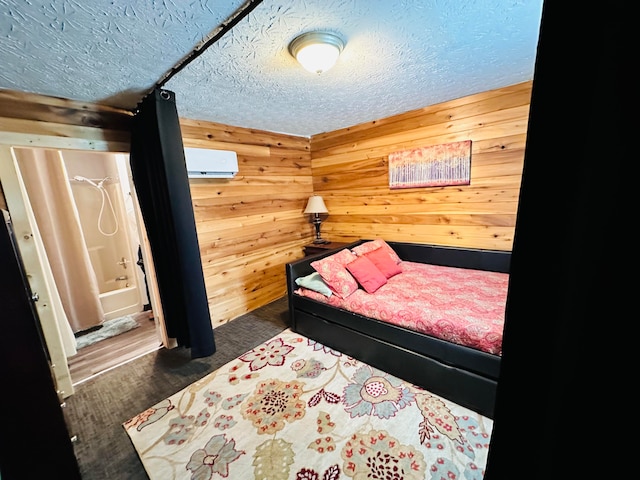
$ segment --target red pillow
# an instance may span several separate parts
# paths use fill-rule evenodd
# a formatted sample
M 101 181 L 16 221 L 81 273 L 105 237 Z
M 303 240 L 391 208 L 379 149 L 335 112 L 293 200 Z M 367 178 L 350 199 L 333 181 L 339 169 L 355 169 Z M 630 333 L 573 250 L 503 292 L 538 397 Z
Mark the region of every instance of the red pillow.
M 402 261 L 400 258 L 390 245 L 382 239 L 376 239 L 361 244 L 353 248 L 353 253 L 359 256 L 362 256 L 371 251 L 381 248 L 385 249 L 389 254 L 392 259 L 398 264 Z
M 373 293 L 383 285 L 387 283 L 387 279 L 383 273 L 375 266 L 373 262 L 366 257 L 358 257 L 357 259 L 346 265 L 347 269 L 362 287 L 369 293 Z
M 364 257 L 369 259 L 377 268 L 378 270 L 384 274 L 387 279 L 402 272 L 402 268 L 393 260 L 386 249 L 382 248 L 379 248 L 364 254 Z

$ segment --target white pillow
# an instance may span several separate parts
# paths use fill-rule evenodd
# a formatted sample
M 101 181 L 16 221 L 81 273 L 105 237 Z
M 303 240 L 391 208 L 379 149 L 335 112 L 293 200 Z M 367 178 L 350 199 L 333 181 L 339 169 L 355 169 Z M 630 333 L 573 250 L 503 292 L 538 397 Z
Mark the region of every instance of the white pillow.
M 322 278 L 318 272 L 314 272 L 304 277 L 300 277 L 295 279 L 295 283 L 299 286 L 315 291 L 329 297 L 332 295 L 332 291 Z

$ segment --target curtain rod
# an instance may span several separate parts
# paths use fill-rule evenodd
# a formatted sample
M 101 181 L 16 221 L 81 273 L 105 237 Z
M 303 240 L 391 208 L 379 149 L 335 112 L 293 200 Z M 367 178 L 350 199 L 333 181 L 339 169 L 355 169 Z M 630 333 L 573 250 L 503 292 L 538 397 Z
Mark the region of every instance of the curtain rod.
M 154 85 L 152 89 L 143 96 L 145 98 L 158 88 L 162 88 L 169 80 L 202 54 L 209 47 L 215 43 L 257 7 L 264 0 L 249 0 L 218 28 L 217 32 L 207 40 L 199 44 L 185 57 L 181 61 L 162 76 L 158 82 Z M 138 106 L 142 103 L 142 99 L 138 104 Z M 136 106 L 136 111 L 139 109 Z

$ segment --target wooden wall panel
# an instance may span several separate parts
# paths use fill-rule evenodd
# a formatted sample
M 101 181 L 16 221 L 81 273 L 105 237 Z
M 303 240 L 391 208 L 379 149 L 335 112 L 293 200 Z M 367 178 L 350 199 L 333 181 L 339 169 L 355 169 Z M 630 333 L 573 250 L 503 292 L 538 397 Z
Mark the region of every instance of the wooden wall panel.
M 286 294 L 285 264 L 303 256 L 302 247 L 313 239 L 313 230 L 302 212 L 313 188 L 309 139 L 212 123 L 182 119 L 181 128 L 185 146 L 236 151 L 238 156 L 239 172 L 233 179 L 191 179 L 190 183 L 206 284 L 214 326 L 237 317 Z
M 349 241 L 361 238 L 381 237 L 390 240 L 466 247 L 511 250 L 513 239 L 526 138 L 531 82 L 520 84 L 462 98 L 368 123 L 311 137 L 312 169 L 314 192 L 323 196 L 330 213 L 322 226 L 324 237 L 336 241 Z M 458 141 L 472 140 L 471 185 L 390 190 L 388 186 L 388 155 L 395 151 Z
M 48 124 L 64 124 L 72 126 L 78 126 L 95 128 L 101 130 L 124 132 L 128 138 L 129 124 L 132 117 L 131 113 L 121 109 L 100 105 L 69 100 L 65 99 L 9 90 L 0 90 L 0 117 L 10 118 L 15 121 L 11 122 L 16 125 L 21 122 L 14 122 L 18 119 L 39 122 L 43 125 Z M 28 133 L 34 133 L 30 129 Z
M 208 297 L 214 327 L 281 297 L 286 291 L 284 264 L 303 256 L 302 247 L 313 239 L 313 227 L 302 213 L 307 199 L 314 191 L 322 195 L 331 213 L 322 226 L 323 236 L 335 241 L 382 237 L 392 240 L 511 250 L 525 146 L 531 83 L 527 82 L 327 133 L 306 138 L 181 118 L 184 146 L 237 151 L 240 173 L 233 179 L 190 179 L 190 183 Z M 128 151 L 130 112 L 54 98 L 0 90 L 0 141 L 40 146 L 52 144 L 58 148 Z M 470 186 L 395 190 L 388 189 L 388 154 L 392 151 L 468 139 L 472 140 L 472 177 Z
M 239 173 L 234 179 L 190 180 L 212 323 L 216 326 L 283 296 L 286 291 L 284 264 L 304 255 L 301 247 L 313 239 L 313 229 L 302 213 L 312 189 L 309 139 L 217 124 L 182 119 L 181 126 L 185 146 L 234 150 L 238 153 Z M 66 148 L 125 152 L 129 151 L 130 112 L 68 100 L 5 90 L 0 92 L 0 143 L 51 148 Z M 0 184 L 0 206 L 6 206 L 5 202 Z
M 110 107 L 10 90 L 0 90 L 0 142 L 7 144 L 14 144 L 26 146 L 54 148 L 77 148 L 100 151 L 128 151 L 129 147 L 131 112 Z

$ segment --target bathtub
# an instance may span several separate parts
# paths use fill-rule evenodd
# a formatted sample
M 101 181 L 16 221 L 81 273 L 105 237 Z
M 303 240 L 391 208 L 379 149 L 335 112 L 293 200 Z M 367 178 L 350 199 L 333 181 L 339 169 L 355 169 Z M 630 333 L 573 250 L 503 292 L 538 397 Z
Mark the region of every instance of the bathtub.
M 141 300 L 139 291 L 137 286 L 133 285 L 99 294 L 99 298 L 105 314 L 105 320 L 109 320 L 121 317 L 127 315 L 137 313 L 143 310 L 143 306 Z

